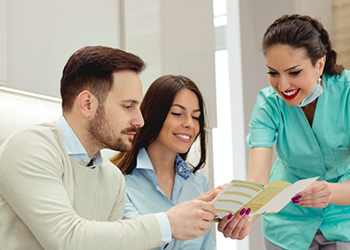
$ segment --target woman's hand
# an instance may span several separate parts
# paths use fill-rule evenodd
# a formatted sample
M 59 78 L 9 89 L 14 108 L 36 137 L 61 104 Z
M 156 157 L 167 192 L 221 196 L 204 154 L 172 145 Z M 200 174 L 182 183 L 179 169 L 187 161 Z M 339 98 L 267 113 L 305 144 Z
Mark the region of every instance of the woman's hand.
M 311 184 L 311 185 L 301 192 L 296 195 L 296 196 L 292 198 L 292 202 L 296 204 L 298 204 L 305 207 L 314 207 L 323 208 L 327 206 L 330 202 L 332 194 L 332 191 L 328 182 L 324 181 L 315 181 L 315 182 Z
M 232 218 L 232 214 L 230 214 L 222 219 L 219 223 L 218 226 L 218 231 L 222 232 L 224 236 L 224 237 L 228 238 L 241 240 L 245 238 L 249 233 L 251 228 L 252 219 L 250 218 L 249 217 L 250 210 L 248 207 L 248 210 L 244 209 L 241 210 L 236 216 Z

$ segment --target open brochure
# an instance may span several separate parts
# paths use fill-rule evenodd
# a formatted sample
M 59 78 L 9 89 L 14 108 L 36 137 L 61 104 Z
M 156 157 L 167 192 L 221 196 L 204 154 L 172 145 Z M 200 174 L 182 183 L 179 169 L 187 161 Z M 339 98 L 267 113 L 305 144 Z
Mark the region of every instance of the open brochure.
M 316 180 L 319 177 L 315 177 L 297 181 L 293 184 L 280 180 L 275 180 L 267 184 L 266 186 L 252 182 L 247 181 L 235 180 L 231 181 L 217 196 L 212 202 L 217 211 L 217 222 L 230 213 L 234 216 L 244 208 L 251 208 L 250 218 L 251 216 L 267 213 L 278 213 L 282 208 L 288 204 L 295 195 L 303 190 Z

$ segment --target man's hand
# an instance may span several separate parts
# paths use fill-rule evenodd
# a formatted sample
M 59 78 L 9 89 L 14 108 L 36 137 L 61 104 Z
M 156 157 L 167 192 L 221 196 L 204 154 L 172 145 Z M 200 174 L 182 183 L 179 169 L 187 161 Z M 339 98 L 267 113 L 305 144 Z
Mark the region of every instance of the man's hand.
M 205 234 L 204 230 L 210 229 L 211 225 L 210 221 L 213 220 L 216 214 L 216 210 L 214 206 L 210 203 L 195 199 L 195 200 L 183 202 L 169 209 L 166 213 L 168 217 L 170 224 L 172 232 L 172 237 L 181 240 L 187 240 L 196 238 Z
M 196 200 L 200 200 L 208 202 L 211 202 L 224 188 L 228 185 L 226 182 L 226 184 L 219 186 L 201 195 L 196 198 Z

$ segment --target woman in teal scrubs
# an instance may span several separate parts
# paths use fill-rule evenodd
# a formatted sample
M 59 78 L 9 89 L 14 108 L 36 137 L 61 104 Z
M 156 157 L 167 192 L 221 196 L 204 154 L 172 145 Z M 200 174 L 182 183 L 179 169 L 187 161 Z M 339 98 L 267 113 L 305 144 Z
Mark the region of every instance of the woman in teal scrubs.
M 263 215 L 263 230 L 267 250 L 274 249 L 350 249 L 350 149 L 350 72 L 336 64 L 336 53 L 333 49 L 327 32 L 320 22 L 307 16 L 293 15 L 285 15 L 275 21 L 266 31 L 262 44 L 271 86 L 259 92 L 249 125 L 250 133 L 246 138 L 251 149 L 248 176 L 249 181 L 265 184 L 273 180 L 283 180 L 293 183 L 302 179 L 319 176 L 318 180 L 294 197 L 290 203 L 277 214 Z M 249 219 L 247 215 L 238 215 L 232 220 L 224 219 L 219 228 L 227 237 L 242 239 L 249 233 L 251 224 L 254 218 Z M 275 142 L 278 157 L 272 167 L 272 147 Z

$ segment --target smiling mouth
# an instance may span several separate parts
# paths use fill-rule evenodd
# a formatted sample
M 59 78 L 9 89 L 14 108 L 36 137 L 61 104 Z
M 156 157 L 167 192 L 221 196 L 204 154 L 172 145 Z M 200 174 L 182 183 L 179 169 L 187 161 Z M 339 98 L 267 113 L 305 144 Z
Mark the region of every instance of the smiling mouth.
M 301 89 L 295 89 L 297 90 L 285 91 L 281 91 L 282 94 L 285 99 L 294 99 L 298 94 L 300 90 Z
M 182 134 L 174 134 L 175 136 L 185 140 L 189 140 L 192 138 L 190 136 Z

